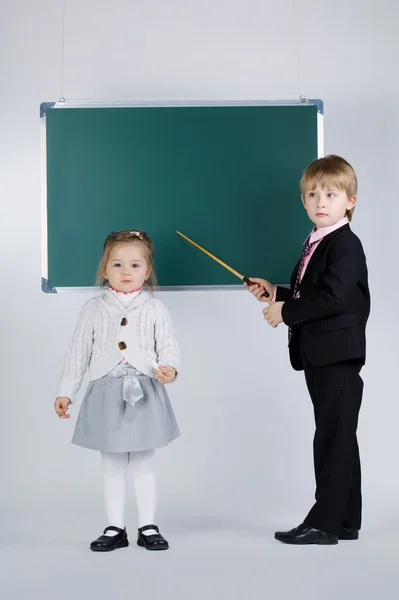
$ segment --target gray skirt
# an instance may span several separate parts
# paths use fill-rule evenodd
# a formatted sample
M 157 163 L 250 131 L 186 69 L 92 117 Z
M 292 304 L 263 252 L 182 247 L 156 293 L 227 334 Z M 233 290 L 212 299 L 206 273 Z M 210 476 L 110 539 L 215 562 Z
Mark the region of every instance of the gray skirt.
M 112 372 L 100 379 L 90 382 L 81 406 L 72 440 L 74 444 L 90 449 L 117 453 L 124 452 L 149 450 L 165 446 L 178 437 L 180 433 L 169 398 L 164 385 L 157 380 L 137 372 L 134 368 L 127 365 L 118 365 Z

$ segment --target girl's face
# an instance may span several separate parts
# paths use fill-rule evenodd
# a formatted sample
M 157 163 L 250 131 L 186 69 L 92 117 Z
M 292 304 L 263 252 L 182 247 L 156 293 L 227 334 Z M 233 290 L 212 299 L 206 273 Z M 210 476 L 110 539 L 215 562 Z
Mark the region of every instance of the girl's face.
M 127 293 L 141 288 L 151 272 L 151 268 L 146 259 L 145 249 L 142 243 L 135 242 L 133 243 L 121 243 L 114 246 L 110 252 L 103 276 L 109 281 L 110 286 L 119 291 Z

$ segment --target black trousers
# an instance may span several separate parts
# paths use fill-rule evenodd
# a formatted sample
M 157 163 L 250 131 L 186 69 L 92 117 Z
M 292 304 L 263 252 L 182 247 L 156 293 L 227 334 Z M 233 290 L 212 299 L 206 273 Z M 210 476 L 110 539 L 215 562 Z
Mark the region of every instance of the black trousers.
M 316 486 L 315 503 L 305 519 L 306 524 L 331 534 L 339 534 L 342 527 L 360 529 L 361 525 L 362 502 L 361 493 L 361 467 L 356 433 L 363 389 L 363 382 L 360 376 L 362 364 L 356 361 L 349 361 L 323 367 L 311 367 L 304 356 L 305 376 L 308 389 L 313 403 L 316 426 L 313 445 Z

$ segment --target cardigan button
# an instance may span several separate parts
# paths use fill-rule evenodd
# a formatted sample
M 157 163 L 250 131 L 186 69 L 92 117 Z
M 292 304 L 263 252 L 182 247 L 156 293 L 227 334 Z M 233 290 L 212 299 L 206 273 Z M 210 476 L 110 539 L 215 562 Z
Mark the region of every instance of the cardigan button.
M 118 343 L 119 349 L 122 350 L 126 350 L 127 348 L 127 346 L 125 342 L 122 341 Z
M 126 318 L 124 318 L 126 317 L 122 318 L 121 322 L 121 326 L 126 326 L 128 322 Z

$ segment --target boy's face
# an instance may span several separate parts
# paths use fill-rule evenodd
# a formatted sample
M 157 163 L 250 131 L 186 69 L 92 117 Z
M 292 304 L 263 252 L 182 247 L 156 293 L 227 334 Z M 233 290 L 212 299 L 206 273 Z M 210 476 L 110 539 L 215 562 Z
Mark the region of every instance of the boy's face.
M 354 196 L 348 197 L 346 192 L 331 184 L 328 188 L 322 188 L 319 184 L 313 189 L 306 190 L 302 197 L 302 201 L 310 219 L 315 224 L 317 229 L 321 227 L 326 227 L 334 225 L 340 220 L 345 217 L 347 210 L 351 209 L 355 206 L 357 198 Z
M 145 255 L 143 244 L 135 242 L 136 243 L 117 244 L 111 251 L 103 275 L 114 289 L 124 292 L 130 292 L 138 289 L 142 287 L 146 278 L 150 275 L 151 269 L 148 264 Z

